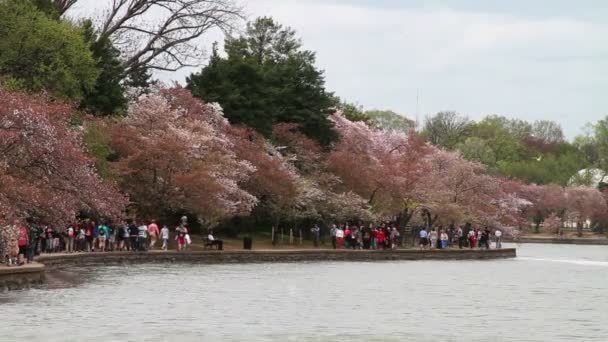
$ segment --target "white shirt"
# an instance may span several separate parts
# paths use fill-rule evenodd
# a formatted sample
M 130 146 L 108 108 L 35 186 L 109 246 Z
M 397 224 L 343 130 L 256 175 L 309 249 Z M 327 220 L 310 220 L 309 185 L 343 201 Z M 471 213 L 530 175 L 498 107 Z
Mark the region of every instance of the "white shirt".
M 341 229 L 337 229 L 336 232 L 336 237 L 339 238 L 343 238 L 344 236 L 344 231 Z
M 495 232 L 495 236 L 497 237 L 501 237 L 502 236 L 502 232 L 500 230 L 496 230 Z
M 209 242 L 210 241 L 214 241 L 215 240 L 212 234 L 209 234 L 208 237 Z
M 169 229 L 167 227 L 163 227 L 161 230 L 160 235 L 161 233 L 161 238 L 164 239 L 169 239 Z

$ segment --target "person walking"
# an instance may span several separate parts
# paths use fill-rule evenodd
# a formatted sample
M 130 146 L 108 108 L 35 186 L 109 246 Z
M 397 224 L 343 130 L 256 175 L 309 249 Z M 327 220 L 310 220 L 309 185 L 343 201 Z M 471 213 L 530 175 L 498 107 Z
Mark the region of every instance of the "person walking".
M 106 248 L 106 242 L 107 238 L 109 235 L 109 230 L 107 226 L 103 221 L 102 223 L 100 223 L 97 229 L 98 234 L 97 241 L 97 245 L 99 249 L 101 252 L 105 252 Z
M 311 231 L 313 243 L 313 244 L 316 249 L 319 245 L 320 235 L 320 229 L 318 225 L 316 223 L 312 229 L 311 227 Z
M 146 224 L 142 221 L 142 222 L 138 228 L 138 247 L 140 251 L 146 251 L 147 249 L 147 244 L 148 228 Z
M 165 251 L 168 249 L 169 233 L 169 228 L 165 225 L 163 225 L 163 227 L 160 232 L 160 237 L 162 241 L 162 250 L 166 250 Z
M 498 229 L 496 229 L 495 234 L 494 232 L 496 243 L 496 249 L 501 249 L 502 247 L 502 232 Z
M 433 248 L 437 248 L 438 235 L 435 229 L 436 228 L 432 228 L 430 234 L 429 232 L 430 247 Z
M 151 220 L 151 223 L 149 224 L 147 228 L 148 234 L 150 238 L 150 243 L 149 247 L 150 249 L 154 249 L 157 240 L 160 232 L 158 227 L 154 220 Z
M 337 237 L 336 239 L 337 228 L 336 224 L 333 224 L 331 229 L 330 230 L 330 236 L 332 244 L 333 249 L 337 249 Z
M 131 251 L 136 251 L 139 249 L 138 246 L 138 242 L 139 230 L 137 226 L 133 221 L 129 226 L 128 230 L 129 234 L 129 238 L 130 248 Z

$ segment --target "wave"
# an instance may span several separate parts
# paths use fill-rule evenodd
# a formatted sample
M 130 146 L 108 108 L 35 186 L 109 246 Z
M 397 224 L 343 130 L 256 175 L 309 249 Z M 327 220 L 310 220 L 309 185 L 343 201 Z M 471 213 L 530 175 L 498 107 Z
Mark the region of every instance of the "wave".
M 563 263 L 574 264 L 578 265 L 591 266 L 608 267 L 608 261 L 596 261 L 580 259 L 553 259 L 545 258 L 523 257 L 518 257 L 517 260 L 536 261 L 546 262 Z

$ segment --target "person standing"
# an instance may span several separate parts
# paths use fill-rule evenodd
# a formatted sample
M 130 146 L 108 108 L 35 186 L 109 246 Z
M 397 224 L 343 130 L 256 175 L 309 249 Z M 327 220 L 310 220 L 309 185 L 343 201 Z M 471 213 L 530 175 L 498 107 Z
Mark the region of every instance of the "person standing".
M 25 258 L 27 248 L 29 244 L 29 235 L 28 230 L 24 225 L 20 225 L 19 227 L 18 238 L 18 255 L 17 259 L 18 265 L 23 265 L 24 263 L 24 256 Z
M 150 226 L 149 224 L 147 228 L 150 238 L 150 246 L 149 244 L 150 250 L 154 248 L 160 232 L 158 227 L 154 220 L 152 220 Z
M 107 238 L 109 234 L 109 230 L 107 226 L 106 226 L 104 222 L 101 222 L 97 228 L 98 237 L 97 238 L 97 243 L 98 247 L 101 252 L 105 252 L 106 242 Z
M 344 240 L 344 232 L 341 227 L 338 227 L 336 230 L 336 248 L 338 249 L 342 249 Z
M 448 232 L 447 234 L 445 230 L 442 230 L 440 234 L 441 246 L 442 249 L 447 249 L 448 247 L 449 241 L 449 237 Z
M 182 224 L 176 229 L 176 233 L 177 233 L 175 238 L 178 243 L 178 251 L 182 251 L 185 250 L 186 246 L 186 236 L 188 233 L 188 231 L 184 224 Z
M 502 247 L 502 232 L 498 229 L 496 229 L 495 233 L 496 245 L 496 249 L 501 249 Z
M 428 233 L 424 227 L 422 227 L 419 232 L 419 243 L 420 249 L 426 249 L 426 248 L 428 244 Z
M 458 243 L 459 249 L 462 249 L 464 245 L 465 240 L 463 230 L 461 226 L 460 226 L 456 229 L 455 233 L 455 237 L 458 239 Z
M 76 235 L 75 229 L 75 225 L 70 225 L 66 230 L 66 252 L 69 253 L 73 253 L 74 251 L 74 247 L 75 233 Z
M 168 249 L 169 233 L 169 228 L 165 225 L 163 225 L 163 227 L 160 232 L 160 237 L 162 240 L 162 250 L 166 250 L 165 251 Z
M 378 237 L 377 239 L 378 232 L 377 228 L 374 226 L 372 226 L 370 234 L 371 240 L 371 247 L 373 250 L 377 250 L 378 248 Z
M 380 228 L 377 232 L 377 238 L 378 248 L 384 250 L 386 246 L 385 244 L 386 236 L 385 232 L 383 228 Z
M 333 249 L 336 249 L 337 247 L 337 238 L 336 240 L 337 226 L 334 224 L 333 224 L 331 229 L 330 230 L 330 236 L 332 244 Z
M 314 247 L 316 248 L 319 246 L 320 234 L 320 229 L 318 225 L 316 223 L 312 229 L 311 227 L 311 231 L 313 242 Z
M 468 234 L 468 238 L 470 249 L 474 249 L 476 246 L 477 238 L 477 234 L 475 230 L 476 229 L 471 229 Z

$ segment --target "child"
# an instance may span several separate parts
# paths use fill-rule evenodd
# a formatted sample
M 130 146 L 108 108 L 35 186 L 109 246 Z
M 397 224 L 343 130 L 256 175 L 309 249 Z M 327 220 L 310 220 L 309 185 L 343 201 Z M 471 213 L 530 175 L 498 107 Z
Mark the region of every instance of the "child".
M 160 236 L 162 240 L 163 244 L 162 245 L 162 250 L 167 250 L 168 248 L 169 232 L 169 228 L 165 225 L 164 224 L 160 232 Z

